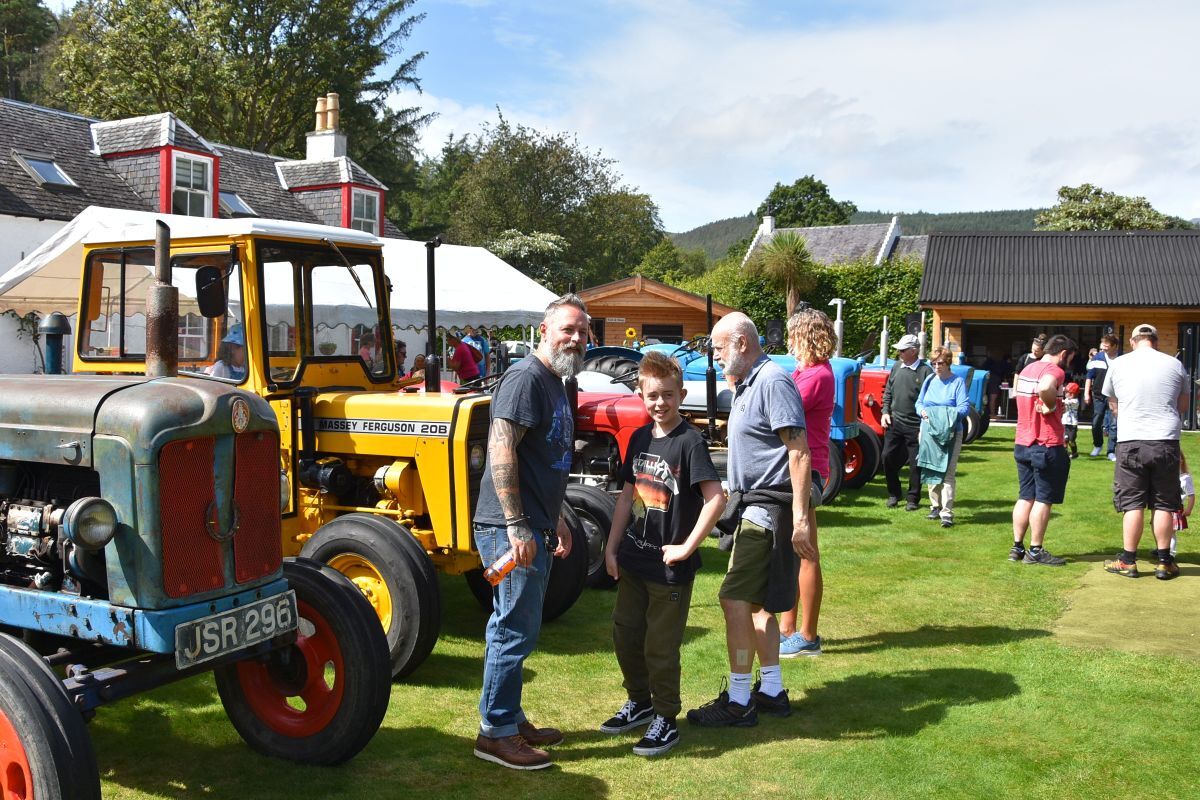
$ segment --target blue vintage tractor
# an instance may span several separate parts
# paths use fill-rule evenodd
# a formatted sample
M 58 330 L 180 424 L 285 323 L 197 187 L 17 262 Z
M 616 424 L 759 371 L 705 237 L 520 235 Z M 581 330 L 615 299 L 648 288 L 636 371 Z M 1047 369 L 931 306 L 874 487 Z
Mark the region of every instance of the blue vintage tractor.
M 356 588 L 335 571 L 310 560 L 281 558 L 279 429 L 266 400 L 224 384 L 174 378 L 178 315 L 165 254 L 147 299 L 148 377 L 89 375 L 0 375 L 0 641 L 0 783 L 5 797 L 100 798 L 98 769 L 84 721 L 107 703 L 202 672 L 213 671 L 220 698 L 235 728 L 251 747 L 268 755 L 312 764 L 338 764 L 357 754 L 379 727 L 391 693 L 387 644 L 371 607 Z

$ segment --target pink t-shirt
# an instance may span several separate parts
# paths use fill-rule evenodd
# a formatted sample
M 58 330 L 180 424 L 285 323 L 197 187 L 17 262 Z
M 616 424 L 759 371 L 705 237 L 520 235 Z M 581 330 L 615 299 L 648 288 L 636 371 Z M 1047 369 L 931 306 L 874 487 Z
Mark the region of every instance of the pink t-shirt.
M 459 378 L 459 382 L 462 383 L 479 377 L 479 369 L 474 357 L 475 351 L 469 345 L 461 341 L 455 348 L 454 357 L 459 365 L 456 371 Z
M 828 360 L 803 369 L 798 366 L 793 373 L 793 380 L 802 400 L 805 418 L 807 442 L 811 453 L 812 467 L 827 481 L 829 477 L 829 454 L 831 421 L 835 402 L 835 380 L 832 368 Z
M 1065 374 L 1061 368 L 1049 362 L 1037 361 L 1028 365 L 1018 376 L 1016 388 L 1017 422 L 1015 444 L 1025 446 L 1037 444 L 1049 447 L 1062 446 L 1064 442 L 1064 430 L 1062 421 Z M 1056 408 L 1052 413 L 1043 415 L 1034 409 L 1038 398 L 1038 386 L 1043 375 L 1052 375 L 1058 382 Z

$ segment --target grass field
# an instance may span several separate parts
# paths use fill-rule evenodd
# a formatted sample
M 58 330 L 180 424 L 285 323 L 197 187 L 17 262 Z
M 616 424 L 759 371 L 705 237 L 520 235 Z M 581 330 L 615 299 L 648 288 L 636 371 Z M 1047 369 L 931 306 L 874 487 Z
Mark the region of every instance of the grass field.
M 404 683 L 395 685 L 385 726 L 356 761 L 337 769 L 299 767 L 259 757 L 246 748 L 227 721 L 208 676 L 102 709 L 91 725 L 107 797 L 320 798 L 332 797 L 536 798 L 718 798 L 731 797 L 942 798 L 1194 798 L 1200 794 L 1200 590 L 1200 523 L 1180 541 L 1183 575 L 1172 583 L 1104 575 L 1100 561 L 1120 547 L 1119 519 L 1111 504 L 1111 464 L 1085 455 L 1074 463 L 1066 502 L 1054 515 L 1047 538 L 1048 549 L 1071 560 L 1059 569 L 1009 563 L 1010 514 L 1015 488 L 1010 429 L 992 429 L 984 440 L 968 447 L 960 460 L 958 525 L 945 531 L 919 513 L 885 509 L 881 480 L 818 512 L 826 588 L 820 628 L 826 644 L 823 657 L 785 661 L 784 676 L 796 712 L 790 719 L 762 718 L 757 728 L 709 731 L 682 726 L 683 741 L 669 755 L 653 761 L 629 753 L 637 735 L 605 736 L 595 727 L 625 700 L 609 639 L 612 593 L 589 591 L 563 619 L 546 627 L 526 670 L 525 708 L 535 723 L 564 728 L 568 741 L 554 750 L 557 766 L 538 773 L 516 773 L 473 758 L 485 618 L 459 578 L 444 578 L 445 617 L 442 638 L 430 659 Z M 723 625 L 715 594 L 726 557 L 706 546 L 683 653 L 683 695 L 686 709 L 715 697 L 725 667 Z M 1186 437 L 1185 451 L 1200 464 L 1200 437 Z

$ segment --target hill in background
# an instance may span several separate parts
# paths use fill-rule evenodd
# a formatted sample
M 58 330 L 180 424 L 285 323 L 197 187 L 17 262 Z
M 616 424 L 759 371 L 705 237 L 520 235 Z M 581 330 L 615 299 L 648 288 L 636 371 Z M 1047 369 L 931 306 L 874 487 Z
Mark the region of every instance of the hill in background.
M 1030 231 L 1034 229 L 1034 218 L 1043 209 L 1020 209 L 977 212 L 958 212 L 938 213 L 916 212 L 910 213 L 900 212 L 902 232 L 906 235 L 916 235 L 939 231 L 983 230 L 988 231 Z M 759 219 L 752 214 L 715 221 L 682 233 L 667 234 L 678 247 L 684 250 L 703 250 L 709 260 L 714 261 L 724 256 L 730 246 L 742 239 L 752 236 L 759 224 Z M 852 224 L 889 222 L 894 212 L 872 211 L 859 211 L 851 219 Z

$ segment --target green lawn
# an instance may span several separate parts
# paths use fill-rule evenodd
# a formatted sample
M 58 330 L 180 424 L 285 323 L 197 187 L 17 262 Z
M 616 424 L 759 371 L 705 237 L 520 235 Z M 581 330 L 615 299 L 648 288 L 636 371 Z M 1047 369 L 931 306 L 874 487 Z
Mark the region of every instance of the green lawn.
M 485 619 L 459 578 L 444 578 L 445 620 L 441 641 L 430 659 L 405 683 L 395 685 L 385 725 L 358 759 L 339 769 L 299 767 L 263 759 L 247 749 L 227 722 L 210 678 L 197 679 L 101 710 L 91 726 L 108 798 L 157 797 L 301 798 L 354 797 L 516 798 L 777 797 L 909 798 L 916 797 L 1195 798 L 1200 790 L 1200 640 L 1196 623 L 1200 523 L 1180 543 L 1184 576 L 1170 583 L 1103 575 L 1100 560 L 1120 547 L 1119 518 L 1111 506 L 1111 464 L 1084 456 L 1074 463 L 1066 502 L 1053 516 L 1046 545 L 1071 563 L 1058 569 L 1009 563 L 1010 513 L 1016 483 L 1009 429 L 993 429 L 960 458 L 958 525 L 945 531 L 918 512 L 887 511 L 881 480 L 819 512 L 826 591 L 820 629 L 826 643 L 823 657 L 784 662 L 784 675 L 796 713 L 786 720 L 764 717 L 754 729 L 711 731 L 682 726 L 683 741 L 670 755 L 651 761 L 629 753 L 637 735 L 605 736 L 595 727 L 625 700 L 610 641 L 611 593 L 590 591 L 563 619 L 545 628 L 539 649 L 527 663 L 525 708 L 535 722 L 563 727 L 568 741 L 554 750 L 558 767 L 538 773 L 511 772 L 472 758 Z M 725 555 L 706 546 L 683 655 L 684 707 L 692 707 L 715 696 L 725 669 L 723 623 L 715 595 Z M 1184 446 L 1193 463 L 1200 463 L 1200 437 L 1187 437 Z M 1125 592 L 1125 607 L 1115 606 L 1109 592 Z M 1153 654 L 1134 652 L 1144 641 Z

